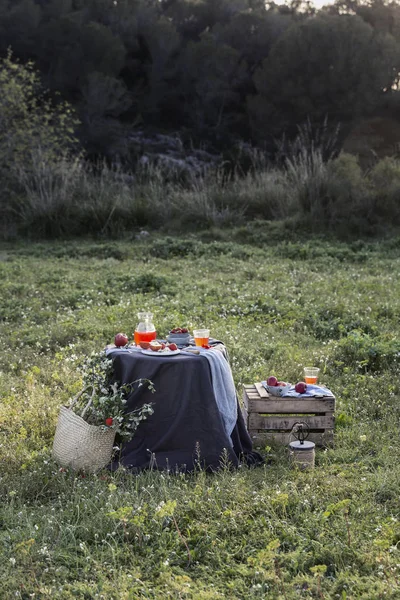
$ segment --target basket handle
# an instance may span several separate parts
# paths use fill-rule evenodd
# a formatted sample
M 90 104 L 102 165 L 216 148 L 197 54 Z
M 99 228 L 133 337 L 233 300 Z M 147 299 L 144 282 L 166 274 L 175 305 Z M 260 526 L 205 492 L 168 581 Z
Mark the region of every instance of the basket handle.
M 86 412 L 89 408 L 92 403 L 95 394 L 95 390 L 94 386 L 90 386 L 88 387 L 92 387 L 92 393 L 90 397 L 88 402 L 84 408 L 81 414 L 81 418 L 83 419 Z
M 90 386 L 87 386 L 82 390 L 75 396 L 70 404 L 69 409 L 73 409 L 72 408 L 78 401 L 81 396 L 90 389 L 92 389 L 92 393 L 90 397 L 88 402 L 84 408 L 81 414 L 81 416 L 83 419 L 86 412 L 92 403 L 95 392 L 94 387 L 93 385 L 88 385 Z

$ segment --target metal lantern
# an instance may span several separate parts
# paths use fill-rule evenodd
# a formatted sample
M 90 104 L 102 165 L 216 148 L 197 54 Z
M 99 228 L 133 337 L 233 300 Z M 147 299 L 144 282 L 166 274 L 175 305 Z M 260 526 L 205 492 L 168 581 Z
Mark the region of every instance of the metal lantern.
M 315 443 L 307 440 L 309 433 L 309 428 L 307 424 L 303 422 L 295 424 L 292 429 L 291 434 L 292 437 L 297 438 L 289 443 L 289 454 L 291 465 L 301 469 L 313 469 L 315 465 Z

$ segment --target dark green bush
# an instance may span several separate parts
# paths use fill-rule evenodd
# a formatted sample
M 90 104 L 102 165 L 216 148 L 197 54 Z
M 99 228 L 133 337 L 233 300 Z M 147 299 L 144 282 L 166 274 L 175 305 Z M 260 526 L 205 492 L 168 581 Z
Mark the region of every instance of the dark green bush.
M 400 364 L 400 341 L 396 338 L 385 336 L 378 336 L 374 337 L 359 330 L 355 330 L 350 332 L 347 336 L 340 339 L 336 346 L 332 357 L 333 365 L 340 370 L 345 366 L 356 369 L 361 372 L 380 372 L 386 369 L 394 368 Z
M 141 275 L 126 283 L 123 289 L 127 291 L 133 291 L 145 293 L 154 292 L 160 292 L 165 285 L 166 285 L 168 281 L 166 277 L 154 275 L 153 273 L 147 273 L 142 275 Z
M 172 257 L 186 257 L 190 255 L 196 254 L 198 243 L 193 240 L 183 240 L 167 237 L 162 240 L 157 240 L 153 242 L 149 250 L 150 255 L 157 258 L 168 259 Z
M 347 335 L 352 331 L 357 330 L 365 334 L 369 334 L 373 333 L 374 329 L 373 325 L 364 318 L 354 314 L 350 311 L 338 306 L 333 306 L 329 307 L 324 307 L 317 309 L 313 312 L 307 312 L 299 324 L 305 327 L 309 333 L 319 340 L 339 339 Z

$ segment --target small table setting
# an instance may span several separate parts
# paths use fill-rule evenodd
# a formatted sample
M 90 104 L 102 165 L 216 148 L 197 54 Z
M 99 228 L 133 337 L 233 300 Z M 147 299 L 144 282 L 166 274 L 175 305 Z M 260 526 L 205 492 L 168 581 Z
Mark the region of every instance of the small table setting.
M 126 412 L 133 410 L 144 404 L 153 403 L 154 413 L 141 424 L 133 439 L 123 445 L 111 464 L 113 471 L 120 466 L 135 472 L 148 468 L 181 472 L 189 472 L 201 467 L 211 471 L 220 468 L 222 460 L 236 467 L 241 463 L 252 464 L 262 464 L 263 458 L 252 449 L 252 442 L 247 430 L 239 405 L 226 347 L 223 343 L 210 337 L 210 331 L 206 329 L 194 330 L 192 337 L 187 328 L 176 327 L 171 329 L 166 339 L 158 339 L 152 313 L 139 313 L 139 323 L 134 332 L 134 344 L 130 344 L 125 334 L 117 334 L 114 345 L 107 346 L 105 354 L 113 360 L 114 378 L 123 385 L 144 378 L 151 381 L 155 389 L 154 395 L 147 385 L 139 386 L 126 396 Z

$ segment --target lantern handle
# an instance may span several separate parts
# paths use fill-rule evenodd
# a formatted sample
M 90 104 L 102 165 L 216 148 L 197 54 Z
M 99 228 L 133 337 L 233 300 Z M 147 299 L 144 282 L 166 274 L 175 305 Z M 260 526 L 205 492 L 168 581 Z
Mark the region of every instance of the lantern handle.
M 294 424 L 290 433 L 290 436 L 292 436 L 299 441 L 302 446 L 304 444 L 304 440 L 308 438 L 310 431 L 309 425 L 307 423 L 303 422 L 298 422 Z

